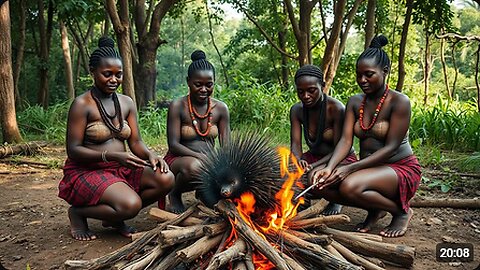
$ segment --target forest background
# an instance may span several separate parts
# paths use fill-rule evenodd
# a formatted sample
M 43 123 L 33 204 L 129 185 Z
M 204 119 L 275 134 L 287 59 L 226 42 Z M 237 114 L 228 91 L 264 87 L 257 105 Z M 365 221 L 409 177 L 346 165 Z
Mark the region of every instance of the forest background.
M 98 38 L 104 34 L 115 38 L 123 59 L 125 76 L 121 91 L 136 100 L 142 136 L 151 145 L 166 145 L 166 103 L 187 93 L 185 78 L 191 52 L 201 48 L 217 69 L 215 95 L 229 106 L 232 130 L 258 130 L 283 144 L 289 143 L 289 107 L 297 101 L 292 77 L 299 66 L 311 63 L 323 68 L 327 85 L 325 91 L 345 103 L 349 96 L 360 92 L 355 79 L 355 60 L 374 36 L 380 33 L 388 37 L 389 43 L 385 48 L 392 61 L 392 69 L 388 79 L 389 86 L 411 97 L 413 113 L 409 134 L 411 143 L 422 164 L 445 172 L 458 171 L 475 174 L 480 172 L 480 85 L 479 81 L 480 43 L 480 1 L 464 0 L 336 0 L 166 0 L 104 1 L 82 0 L 13 0 L 0 2 L 0 67 L 0 112 L 3 143 L 10 143 L 34 140 L 43 140 L 63 144 L 65 140 L 67 113 L 71 100 L 88 89 L 92 82 L 88 72 L 88 56 L 96 47 Z M 451 177 L 446 180 L 424 180 L 424 184 L 448 192 L 459 178 Z

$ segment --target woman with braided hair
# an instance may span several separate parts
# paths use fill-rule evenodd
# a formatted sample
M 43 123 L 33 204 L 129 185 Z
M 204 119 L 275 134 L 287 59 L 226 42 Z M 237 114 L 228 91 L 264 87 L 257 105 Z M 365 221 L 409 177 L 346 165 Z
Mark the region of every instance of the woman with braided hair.
M 314 65 L 304 65 L 295 73 L 295 83 L 298 96 L 301 102 L 296 103 L 292 106 L 290 111 L 291 133 L 291 151 L 299 160 L 300 166 L 308 172 L 307 177 L 309 183 L 312 184 L 312 174 L 325 167 L 332 155 L 333 151 L 341 136 L 345 107 L 340 101 L 326 95 L 322 90 L 324 85 L 323 74 L 320 68 Z M 324 211 L 325 216 L 340 213 L 342 205 L 330 203 Z M 352 149 L 342 164 L 347 164 L 357 161 L 356 157 Z M 303 153 L 302 148 L 302 131 L 306 143 L 309 149 Z M 317 198 L 319 194 L 313 192 L 310 194 Z
M 315 182 L 319 183 L 318 192 L 331 201 L 343 204 L 362 208 L 368 211 L 368 215 L 363 223 L 358 224 L 357 230 L 361 232 L 368 232 L 377 221 L 388 213 L 392 215 L 391 223 L 387 227 L 380 231 L 381 235 L 387 237 L 398 237 L 404 235 L 413 212 L 409 205 L 409 201 L 414 195 L 419 185 L 421 177 L 421 168 L 411 149 L 408 139 L 408 131 L 411 114 L 411 105 L 407 96 L 396 91 L 390 91 L 386 82 L 386 78 L 390 69 L 390 61 L 386 53 L 382 48 L 389 42 L 384 36 L 377 36 L 372 41 L 370 46 L 359 56 L 356 65 L 357 82 L 363 93 L 351 97 L 348 102 L 342 136 L 327 166 L 313 175 Z M 336 166 L 348 155 L 353 142 L 353 134 L 360 139 L 360 161 L 341 167 Z M 332 188 L 335 184 L 339 188 Z
M 136 216 L 141 208 L 160 200 L 170 191 L 174 183 L 174 177 L 167 164 L 154 152 L 148 149 L 141 139 L 138 126 L 136 106 L 130 97 L 115 93 L 122 82 L 122 63 L 119 53 L 114 48 L 114 42 L 111 38 L 101 37 L 97 49 L 90 55 L 89 67 L 95 83 L 89 90 L 75 99 L 70 107 L 67 125 L 67 158 L 64 168 L 64 176 L 59 185 L 59 196 L 67 201 L 71 206 L 68 211 L 72 238 L 79 240 L 94 240 L 97 236 L 88 229 L 87 217 L 102 220 L 105 227 L 112 227 L 125 237 L 129 237 L 135 230 L 123 222 Z M 126 141 L 131 153 L 126 150 Z
M 192 181 L 192 177 L 200 166 L 200 161 L 205 159 L 205 152 L 214 145 L 215 138 L 219 138 L 220 145 L 229 140 L 230 135 L 229 114 L 226 104 L 218 100 L 211 97 L 214 89 L 215 74 L 215 70 L 212 64 L 207 60 L 204 51 L 198 50 L 192 53 L 191 58 L 192 62 L 188 68 L 187 81 L 189 92 L 186 96 L 180 98 L 172 102 L 168 110 L 167 131 L 169 150 L 164 158 L 175 175 L 175 186 L 168 196 L 169 202 L 168 209 L 173 212 L 178 213 L 185 211 L 181 196 L 183 192 L 193 190 Z

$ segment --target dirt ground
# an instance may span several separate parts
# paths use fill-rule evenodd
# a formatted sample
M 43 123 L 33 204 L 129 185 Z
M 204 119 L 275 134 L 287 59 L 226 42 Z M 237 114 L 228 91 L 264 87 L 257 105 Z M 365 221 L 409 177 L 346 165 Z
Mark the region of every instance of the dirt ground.
M 17 158 L 12 165 L 11 161 L 0 160 L 0 262 L 7 269 L 44 269 L 63 269 L 63 262 L 68 259 L 86 259 L 95 258 L 110 252 L 128 243 L 129 239 L 124 238 L 110 230 L 103 228 L 99 221 L 91 220 L 89 223 L 92 230 L 98 233 L 99 239 L 87 242 L 76 241 L 70 238 L 67 214 L 68 204 L 57 197 L 57 185 L 62 176 L 62 169 L 53 169 L 37 164 L 21 164 Z M 480 269 L 480 210 L 424 209 L 414 209 L 414 214 L 406 236 L 396 239 L 385 239 L 386 242 L 405 244 L 416 248 L 416 256 L 413 269 Z M 435 261 L 435 247 L 443 238 L 461 242 L 474 244 L 475 260 L 469 263 L 440 263 Z M 48 148 L 44 154 L 28 160 L 51 164 L 61 164 L 66 156 L 62 146 Z M 129 223 L 141 231 L 155 227 L 156 223 L 147 216 L 147 209 Z M 347 207 L 344 212 L 351 217 L 353 223 L 340 229 L 349 230 L 363 219 L 365 211 Z M 372 233 L 378 233 L 380 229 L 388 224 L 390 218 L 386 217 L 381 221 Z M 469 195 L 478 196 L 478 190 L 470 191 Z M 188 199 L 192 199 L 193 195 L 187 194 Z M 427 188 L 426 195 L 432 195 Z M 388 266 L 387 269 L 400 269 Z M 457 192 L 456 196 L 463 196 Z

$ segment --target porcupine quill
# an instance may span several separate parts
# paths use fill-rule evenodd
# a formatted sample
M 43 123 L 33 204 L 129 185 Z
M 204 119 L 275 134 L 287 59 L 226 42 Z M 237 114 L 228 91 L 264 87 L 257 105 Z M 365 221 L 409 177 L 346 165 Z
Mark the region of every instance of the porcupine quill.
M 207 206 L 212 207 L 221 199 L 227 198 L 232 199 L 239 198 L 244 192 L 249 191 L 254 195 L 256 201 L 256 205 L 263 208 L 274 208 L 278 203 L 275 199 L 275 195 L 280 189 L 283 182 L 280 176 L 279 163 L 279 156 L 276 150 L 269 146 L 270 141 L 266 138 L 253 132 L 242 134 L 234 134 L 229 142 L 220 147 L 212 149 L 206 153 L 207 157 L 203 160 L 199 170 L 195 178 L 197 187 L 197 195 L 202 202 Z

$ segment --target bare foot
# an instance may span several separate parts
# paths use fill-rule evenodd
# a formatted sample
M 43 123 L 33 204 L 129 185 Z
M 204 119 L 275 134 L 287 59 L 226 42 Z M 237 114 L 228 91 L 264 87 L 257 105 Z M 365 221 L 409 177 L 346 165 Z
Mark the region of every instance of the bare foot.
M 82 216 L 77 213 L 74 207 L 70 207 L 68 210 L 68 216 L 70 220 L 70 228 L 71 235 L 74 239 L 82 241 L 95 240 L 97 237 L 94 233 L 89 230 L 87 220 L 86 218 Z
M 365 221 L 356 225 L 355 230 L 359 232 L 366 233 L 370 231 L 374 224 L 376 224 L 378 220 L 379 220 L 384 217 L 388 213 L 385 211 L 380 210 L 377 210 L 373 211 L 369 211 Z
M 173 213 L 180 214 L 184 212 L 185 211 L 185 207 L 182 201 L 181 196 L 182 195 L 179 196 L 175 194 L 170 194 L 172 193 L 168 194 L 169 203 L 166 208 L 167 210 Z
M 136 232 L 136 229 L 132 227 L 127 225 L 125 222 L 111 223 L 107 221 L 103 221 L 102 224 L 103 227 L 110 227 L 114 229 L 121 235 L 127 238 L 130 238 L 132 234 Z
M 341 211 L 343 206 L 340 204 L 338 204 L 330 202 L 326 207 L 324 211 L 323 210 L 323 215 L 329 216 L 330 215 L 335 215 L 340 214 Z
M 408 226 L 410 220 L 413 215 L 413 210 L 410 208 L 407 213 L 402 214 L 398 215 L 392 217 L 392 220 L 390 224 L 382 230 L 379 234 L 385 237 L 389 237 L 390 238 L 403 236 L 406 233 Z

